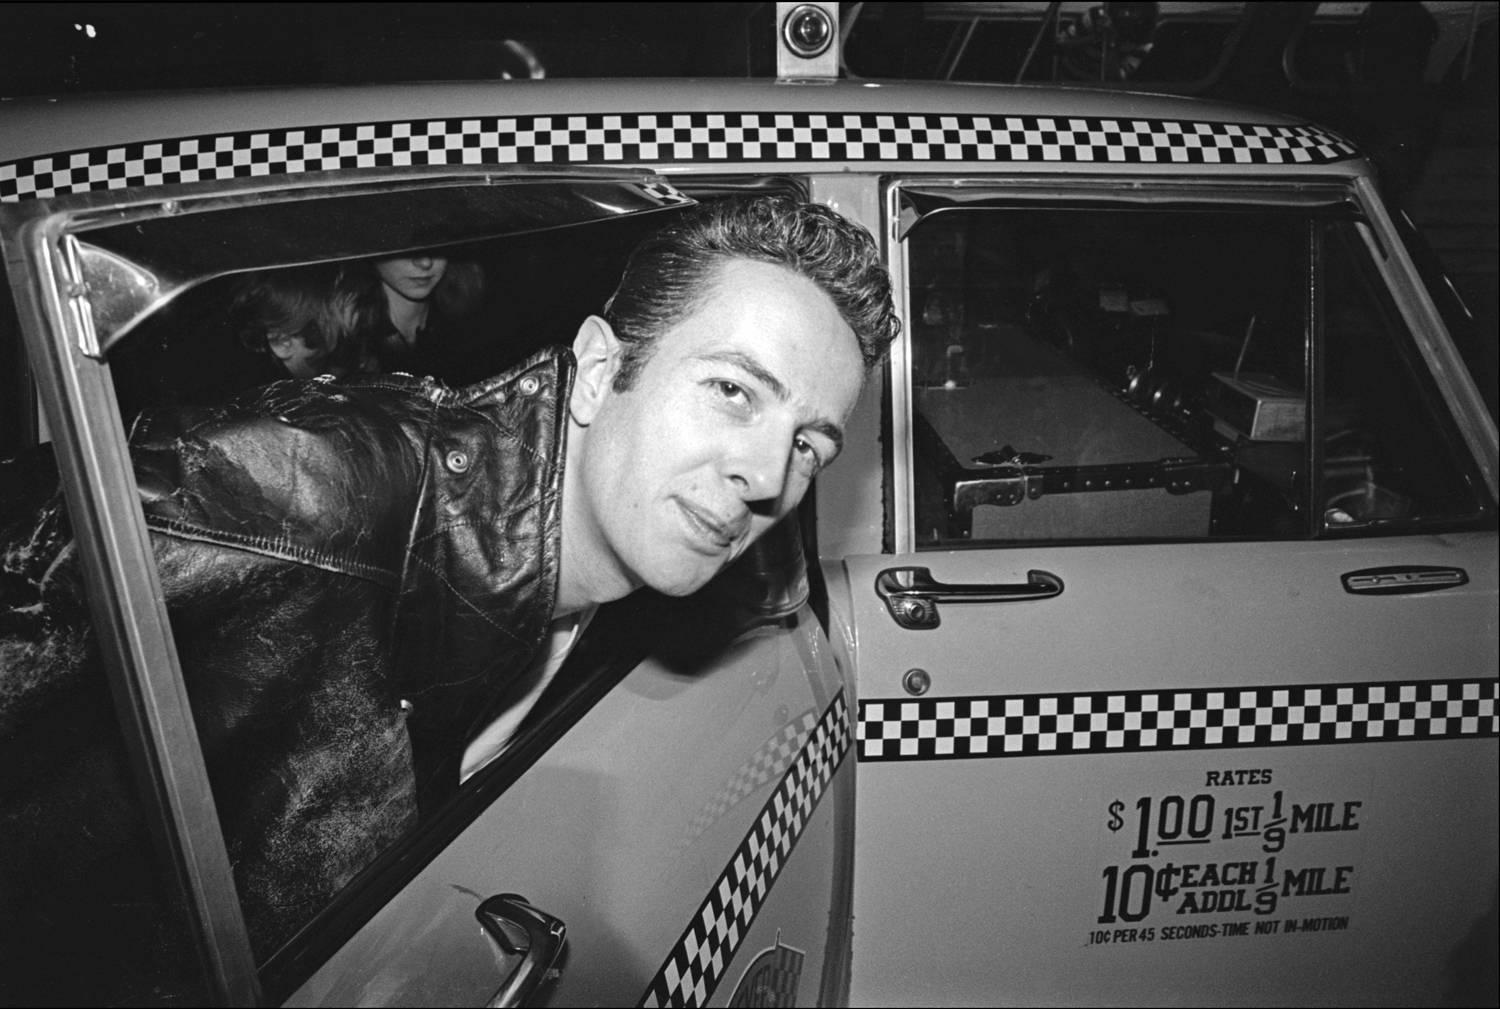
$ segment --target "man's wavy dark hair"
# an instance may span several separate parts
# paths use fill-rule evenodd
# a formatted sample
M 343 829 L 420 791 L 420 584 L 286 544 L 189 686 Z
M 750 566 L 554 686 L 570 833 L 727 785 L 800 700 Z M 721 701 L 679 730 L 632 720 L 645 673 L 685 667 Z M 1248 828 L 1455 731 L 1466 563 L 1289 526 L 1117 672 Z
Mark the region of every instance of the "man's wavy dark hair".
M 825 207 L 783 195 L 715 199 L 690 208 L 641 242 L 631 254 L 618 287 L 605 306 L 604 316 L 624 346 L 623 361 L 613 383 L 617 392 L 629 389 L 649 355 L 654 340 L 692 312 L 707 292 L 720 267 L 733 260 L 742 259 L 780 265 L 812 281 L 829 296 L 857 339 L 867 369 L 882 360 L 900 327 L 892 306 L 890 278 L 869 231 Z

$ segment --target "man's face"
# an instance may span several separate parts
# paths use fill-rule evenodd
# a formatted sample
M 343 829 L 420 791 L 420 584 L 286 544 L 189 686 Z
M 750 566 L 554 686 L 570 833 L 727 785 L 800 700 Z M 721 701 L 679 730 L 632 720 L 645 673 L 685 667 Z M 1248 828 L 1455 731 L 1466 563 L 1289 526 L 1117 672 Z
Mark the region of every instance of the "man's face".
M 577 453 L 570 448 L 566 488 L 582 500 L 564 500 L 564 578 L 578 578 L 595 587 L 594 598 L 611 598 L 645 584 L 672 596 L 695 592 L 801 501 L 814 475 L 840 452 L 844 424 L 861 390 L 865 370 L 856 338 L 827 295 L 812 282 L 782 267 L 738 259 L 721 268 L 696 310 L 658 338 L 631 388 L 623 393 L 610 388 L 621 348 L 605 322 L 591 318 L 575 345 L 581 368 L 571 404 Z
M 448 262 L 444 257 L 419 256 L 385 259 L 376 261 L 375 270 L 386 287 L 410 301 L 422 301 L 430 295 L 445 274 Z

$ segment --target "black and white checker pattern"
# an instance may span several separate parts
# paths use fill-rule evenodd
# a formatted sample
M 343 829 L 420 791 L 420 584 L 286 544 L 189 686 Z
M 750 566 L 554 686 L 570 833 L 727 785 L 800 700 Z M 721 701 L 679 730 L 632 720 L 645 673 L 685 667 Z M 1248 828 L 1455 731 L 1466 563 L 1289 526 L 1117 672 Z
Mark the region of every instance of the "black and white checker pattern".
M 714 992 L 769 893 L 775 881 L 851 744 L 850 710 L 842 690 L 823 714 L 796 758 L 643 995 L 639 1007 L 703 1006 Z
M 861 762 L 1136 752 L 1483 737 L 1500 735 L 1496 680 L 1455 680 L 1199 689 L 860 701 L 857 756 Z
M 781 777 L 796 757 L 818 720 L 816 711 L 810 708 L 801 715 L 791 720 L 780 730 L 764 742 L 748 760 L 742 764 L 688 824 L 678 849 L 686 848 L 721 817 L 750 796 L 762 786 Z
M 1088 163 L 1229 165 L 1317 165 L 1354 157 L 1357 151 L 1340 136 L 1314 125 L 1278 126 L 1128 118 L 916 114 L 723 112 L 456 118 L 339 125 L 206 135 L 68 152 L 0 164 L 0 203 L 93 191 L 338 170 L 420 166 L 749 162 Z

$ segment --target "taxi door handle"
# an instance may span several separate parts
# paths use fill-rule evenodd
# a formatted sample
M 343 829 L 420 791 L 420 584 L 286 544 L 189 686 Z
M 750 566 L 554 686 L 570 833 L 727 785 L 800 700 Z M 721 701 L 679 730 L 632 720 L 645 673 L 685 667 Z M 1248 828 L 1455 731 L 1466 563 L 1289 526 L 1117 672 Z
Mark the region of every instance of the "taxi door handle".
M 522 955 L 521 963 L 487 1003 L 487 1007 L 516 1007 L 526 1005 L 544 981 L 555 979 L 558 973 L 552 969 L 564 946 L 566 927 L 563 921 L 532 906 L 525 898 L 515 894 L 500 894 L 486 899 L 476 910 L 476 916 L 487 933 L 508 953 Z
M 882 570 L 877 576 L 874 587 L 898 626 L 908 629 L 933 629 L 940 625 L 939 602 L 960 603 L 991 603 L 1046 599 L 1060 595 L 1064 589 L 1063 581 L 1055 575 L 1042 570 L 1029 570 L 1025 583 L 981 584 L 947 584 L 935 580 L 927 567 L 902 567 Z
M 1375 595 L 1413 594 L 1463 586 L 1468 583 L 1467 572 L 1461 568 L 1427 565 L 1400 565 L 1364 569 L 1343 574 L 1340 579 L 1346 591 L 1352 594 Z

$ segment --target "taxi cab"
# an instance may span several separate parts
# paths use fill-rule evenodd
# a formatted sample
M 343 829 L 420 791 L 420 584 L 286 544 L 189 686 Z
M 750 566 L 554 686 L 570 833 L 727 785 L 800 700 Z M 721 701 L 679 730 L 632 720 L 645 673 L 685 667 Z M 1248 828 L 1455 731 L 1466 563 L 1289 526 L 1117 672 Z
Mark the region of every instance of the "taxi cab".
M 1077 89 L 830 80 L 814 30 L 779 81 L 517 81 L 20 100 L 0 105 L 0 352 L 5 353 L 0 576 L 0 1002 L 15 1004 L 541 1005 L 1464 1004 L 1494 1000 L 1497 854 L 1497 430 L 1463 357 L 1465 314 L 1349 139 L 1293 116 L 1176 97 Z M 178 654 L 194 628 L 163 601 L 126 439 L 139 412 L 250 386 L 215 320 L 246 272 L 433 254 L 477 263 L 487 279 L 473 373 L 496 373 L 570 334 L 606 298 L 633 239 L 689 203 L 750 192 L 788 192 L 829 206 L 871 230 L 890 264 L 903 331 L 850 421 L 844 452 L 796 515 L 699 600 L 633 599 L 604 612 L 508 749 L 440 807 L 345 873 L 324 905 L 253 909 L 225 834 L 240 801 L 228 753 L 199 744 L 207 693 Z M 39 680 L 26 635 L 65 606 L 86 607 L 92 631 L 68 641 L 94 672 L 76 683 Z M 56 466 L 72 545 L 19 540 L 16 516 L 53 506 L 36 476 Z

